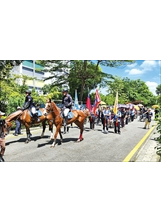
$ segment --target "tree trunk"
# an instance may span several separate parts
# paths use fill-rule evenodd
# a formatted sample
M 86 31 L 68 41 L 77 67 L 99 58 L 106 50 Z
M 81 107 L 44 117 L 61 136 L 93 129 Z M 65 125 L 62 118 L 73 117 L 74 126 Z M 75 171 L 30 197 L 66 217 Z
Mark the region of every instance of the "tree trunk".
M 85 86 L 85 80 L 83 78 L 81 86 L 80 98 L 80 100 L 81 102 L 83 98 L 83 94 Z

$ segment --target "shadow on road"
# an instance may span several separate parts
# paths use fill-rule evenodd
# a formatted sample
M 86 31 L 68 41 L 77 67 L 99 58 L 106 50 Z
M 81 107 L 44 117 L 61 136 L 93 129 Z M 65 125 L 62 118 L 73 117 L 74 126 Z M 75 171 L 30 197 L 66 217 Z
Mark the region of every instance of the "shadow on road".
M 57 139 L 56 142 L 56 146 L 59 145 L 63 145 L 63 143 L 68 143 L 72 141 L 74 142 L 78 142 L 77 141 L 78 138 L 63 138 L 63 142 L 61 143 L 60 139 Z M 53 139 L 48 141 L 47 141 L 44 143 L 38 144 L 37 148 L 40 148 L 48 144 L 53 144 Z
M 6 145 L 7 145 L 19 142 L 21 143 L 25 143 L 26 142 L 26 138 L 20 138 L 20 139 L 7 142 L 6 141 Z M 31 141 L 29 142 L 40 140 L 45 138 L 49 138 L 49 136 L 45 136 L 42 138 L 39 136 L 34 136 L 36 137 L 31 137 Z

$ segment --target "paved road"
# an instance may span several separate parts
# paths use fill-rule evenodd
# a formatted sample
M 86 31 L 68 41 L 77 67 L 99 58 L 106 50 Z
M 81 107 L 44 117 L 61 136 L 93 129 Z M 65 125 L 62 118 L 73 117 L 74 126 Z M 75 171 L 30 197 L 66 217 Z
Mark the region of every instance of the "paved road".
M 143 129 L 144 123 L 134 120 L 134 121 L 125 126 L 125 128 L 121 129 L 121 135 L 114 133 L 113 128 L 109 129 L 109 133 L 107 134 L 102 133 L 102 127 L 97 125 L 95 131 L 89 129 L 89 123 L 85 124 L 84 139 L 82 142 L 77 143 L 76 141 L 79 136 L 79 130 L 77 127 L 71 128 L 69 133 L 62 136 L 64 139 L 62 145 L 58 145 L 54 148 L 49 148 L 52 143 L 49 139 L 49 132 L 47 128 L 44 138 L 40 139 L 39 136 L 41 133 L 41 129 L 39 129 L 32 131 L 33 136 L 31 142 L 27 144 L 24 143 L 26 135 L 25 130 L 23 135 L 16 137 L 12 135 L 8 135 L 6 139 L 6 150 L 4 158 L 6 162 L 65 162 L 122 162 L 124 159 L 148 131 L 147 129 Z M 152 121 L 151 126 L 155 123 Z

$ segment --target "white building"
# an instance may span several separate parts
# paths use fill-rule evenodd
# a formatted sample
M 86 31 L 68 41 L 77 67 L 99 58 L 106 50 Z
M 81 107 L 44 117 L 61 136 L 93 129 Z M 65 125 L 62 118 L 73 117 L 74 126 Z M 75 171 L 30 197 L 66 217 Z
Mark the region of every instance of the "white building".
M 26 84 L 29 88 L 30 89 L 35 88 L 36 91 L 40 94 L 42 94 L 43 93 L 41 89 L 45 84 L 51 84 L 55 81 L 53 77 L 53 79 L 45 80 L 44 79 L 53 75 L 49 72 L 43 72 L 44 68 L 42 65 L 36 64 L 35 60 L 24 60 L 19 66 L 15 66 L 12 71 L 12 73 L 16 74 L 25 75 L 36 79 L 31 80 L 27 80 Z M 56 75 L 64 75 L 65 73 L 56 71 Z M 22 83 L 22 81 L 21 77 L 18 81 L 18 82 L 21 86 Z M 62 87 L 68 87 L 68 84 L 64 84 L 66 85 L 62 85 Z

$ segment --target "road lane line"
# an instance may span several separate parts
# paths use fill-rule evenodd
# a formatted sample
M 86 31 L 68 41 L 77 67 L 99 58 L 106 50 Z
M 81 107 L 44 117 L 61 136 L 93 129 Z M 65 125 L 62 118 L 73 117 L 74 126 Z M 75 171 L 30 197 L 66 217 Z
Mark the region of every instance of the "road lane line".
M 136 152 L 141 146 L 145 141 L 154 129 L 157 124 L 156 122 L 154 125 L 154 126 L 151 127 L 146 134 L 140 141 L 133 149 L 126 157 L 123 161 L 124 162 L 129 162 L 133 156 Z

